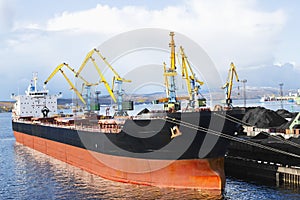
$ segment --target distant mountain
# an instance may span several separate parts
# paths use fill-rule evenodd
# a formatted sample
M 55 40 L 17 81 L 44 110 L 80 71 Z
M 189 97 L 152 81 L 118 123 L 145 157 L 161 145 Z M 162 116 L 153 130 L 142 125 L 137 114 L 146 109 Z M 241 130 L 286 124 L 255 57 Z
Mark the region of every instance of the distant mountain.
M 279 88 L 273 87 L 256 87 L 246 86 L 246 95 L 247 99 L 257 99 L 262 97 L 266 95 L 266 96 L 271 95 L 279 96 L 280 93 Z M 166 96 L 165 92 L 153 92 L 155 93 L 142 94 L 138 94 L 124 95 L 124 101 L 131 100 L 137 103 L 148 103 L 161 98 L 165 98 Z M 220 89 L 216 89 L 209 92 L 206 92 L 208 91 L 202 93 L 203 96 L 208 99 L 219 100 L 225 99 L 225 91 Z M 232 93 L 232 99 L 242 99 L 244 98 L 244 94 L 243 87 L 234 87 Z M 111 98 L 108 94 L 107 96 L 103 96 L 99 97 L 99 103 L 102 104 L 109 104 L 112 102 Z M 72 103 L 72 99 L 59 99 L 58 102 L 59 105 L 71 104 Z M 283 90 L 283 95 L 287 95 L 290 93 L 297 93 L 297 89 L 293 89 L 291 90 Z M 185 93 L 179 93 L 178 96 L 187 96 L 187 94 Z M 93 99 L 92 102 L 96 102 L 96 99 Z M 77 102 L 79 100 L 73 100 L 73 102 Z
M 279 83 L 283 83 L 284 90 L 287 90 L 287 88 L 300 88 L 300 84 L 298 80 L 299 80 L 300 72 L 299 67 L 296 67 L 294 63 L 285 63 L 283 64 L 278 64 L 258 66 L 251 66 L 245 67 L 238 69 L 239 78 L 243 78 L 247 79 L 247 84 L 257 87 L 271 87 L 276 89 L 279 90 Z

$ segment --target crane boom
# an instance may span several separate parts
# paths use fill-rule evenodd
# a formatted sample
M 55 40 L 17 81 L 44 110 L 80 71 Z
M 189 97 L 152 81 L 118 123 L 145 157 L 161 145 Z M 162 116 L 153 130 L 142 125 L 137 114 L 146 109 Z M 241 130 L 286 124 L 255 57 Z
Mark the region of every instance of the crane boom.
M 126 112 L 123 112 L 122 103 L 123 103 L 122 96 L 123 95 L 122 84 L 124 82 L 131 82 L 131 80 L 126 80 L 119 75 L 118 73 L 111 65 L 106 59 L 100 52 L 98 49 L 94 48 L 88 53 L 84 61 L 80 67 L 76 75 L 77 76 L 78 76 L 86 65 L 89 60 L 91 60 L 101 80 L 99 81 L 105 84 L 106 89 L 113 100 L 115 102 L 117 102 L 118 106 L 118 114 L 121 115 L 126 114 Z M 106 80 L 102 72 L 98 66 L 93 56 L 95 52 L 103 61 L 113 73 L 114 74 L 112 83 L 112 87 L 110 87 L 110 86 Z M 116 98 L 114 92 L 113 94 L 114 84 L 117 83 L 118 85 L 117 96 L 117 100 Z
M 100 52 L 98 49 L 95 48 L 93 49 L 89 52 L 84 60 L 84 61 L 80 67 L 76 75 L 77 76 L 78 76 L 86 65 L 88 61 L 93 55 L 94 53 L 98 53 L 97 54 L 104 62 L 110 69 L 114 74 L 115 78 L 115 80 L 122 80 L 124 82 L 131 82 L 131 80 L 126 80 L 120 77 L 120 76 L 117 72 L 106 59 Z
M 162 98 L 154 101 L 160 103 L 164 103 L 164 109 L 170 112 L 177 111 L 181 109 L 180 100 L 184 99 L 189 100 L 189 104 L 193 109 L 195 106 L 196 98 L 199 93 L 199 87 L 205 83 L 196 78 L 196 76 L 186 56 L 182 47 L 180 47 L 180 51 L 182 60 L 180 62 L 179 56 L 175 52 L 174 32 L 170 32 L 171 40 L 169 44 L 170 50 L 170 65 L 167 69 L 166 63 L 163 63 L 163 67 L 164 83 L 166 90 L 166 94 L 167 98 Z M 176 92 L 175 77 L 177 76 L 176 67 L 176 58 L 178 59 L 178 63 L 181 64 L 182 70 L 182 76 L 186 81 L 189 97 L 177 97 Z M 206 106 L 206 98 L 197 98 L 199 106 Z
M 117 72 L 110 64 L 106 59 L 100 52 L 99 50 L 95 48 L 94 50 L 98 55 L 110 69 L 114 74 L 116 80 L 123 80 Z
M 199 87 L 205 83 L 196 78 L 196 76 L 189 62 L 182 46 L 180 46 L 181 61 L 182 75 L 183 79 L 185 79 L 186 80 L 187 88 L 189 96 L 189 105 L 193 108 L 195 108 L 196 96 L 198 95 Z
M 76 75 L 78 73 L 66 63 L 61 63 L 61 64 L 56 67 L 56 68 L 50 75 L 44 83 L 45 84 L 47 84 L 53 77 L 58 71 L 60 71 L 61 68 L 65 66 Z M 95 84 L 89 83 L 89 82 L 85 80 L 82 76 L 78 75 L 79 78 L 84 81 L 85 85 L 97 85 Z
M 66 63 L 61 63 L 63 64 L 58 65 L 55 69 L 49 76 L 44 83 L 46 85 L 54 76 L 65 64 Z
M 170 93 L 169 90 L 169 84 L 167 76 L 164 76 L 164 82 L 166 90 L 166 95 L 168 98 Z M 166 64 L 164 61 L 163 65 L 164 69 L 163 67 L 164 71 L 164 74 L 168 73 L 167 72 Z
M 49 76 L 44 83 L 46 85 L 54 76 L 58 71 L 60 71 L 70 86 L 73 91 L 74 89 L 74 91 L 81 101 L 85 104 L 86 104 L 86 103 L 80 92 L 78 91 L 74 85 L 66 75 L 62 69 L 62 67 L 67 66 L 74 74 L 75 72 L 75 70 L 71 68 L 68 64 L 64 63 L 62 63 L 58 65 L 55 69 Z M 85 81 L 87 80 L 82 79 Z
M 124 113 L 123 108 L 123 91 L 122 86 L 123 82 L 131 82 L 131 80 L 127 80 L 121 77 L 120 76 L 117 72 L 106 59 L 100 52 L 98 49 L 94 49 L 94 53 L 95 51 L 97 54 L 109 68 L 113 73 L 114 74 L 112 82 L 112 90 L 113 90 L 115 86 L 115 82 L 118 85 L 117 90 L 117 98 L 118 112 L 114 114 L 119 115 L 127 115 L 127 114 L 126 110 Z
M 62 69 L 59 69 L 61 73 L 62 73 L 64 77 L 67 81 L 76 94 L 83 103 L 86 104 L 86 102 L 80 93 L 76 88 L 74 85 L 69 79 L 63 71 Z
M 94 48 L 94 53 L 95 51 L 98 55 L 109 68 L 113 73 L 114 74 L 112 82 L 112 90 L 114 90 L 114 86 L 116 81 L 118 84 L 122 84 L 124 82 L 129 82 L 127 83 L 131 82 L 131 80 L 127 80 L 123 78 L 121 78 L 119 74 L 117 72 L 106 59 L 100 52 L 98 49 Z
M 89 51 L 84 60 L 75 76 L 77 77 L 80 76 L 81 71 L 83 70 L 89 60 L 91 60 L 100 78 L 100 82 L 104 83 L 105 87 L 110 95 L 114 102 L 116 102 L 116 98 L 111 87 L 109 85 L 100 69 L 95 61 L 96 60 L 92 57 L 93 55 L 96 51 L 96 49 L 95 48 L 90 51 Z
M 175 36 L 174 32 L 170 32 L 171 40 L 170 45 L 169 43 L 169 47 L 171 47 L 171 58 L 170 69 L 173 71 L 177 70 L 176 69 L 176 64 L 175 53 L 175 49 L 174 34 Z
M 100 69 L 95 61 L 96 60 L 92 57 L 90 57 L 91 60 L 93 64 L 101 79 L 100 82 L 101 80 L 102 84 L 103 82 L 107 90 L 112 98 L 114 102 L 116 102 L 116 98 L 111 87 L 109 85 Z
M 164 73 L 163 75 L 165 80 L 166 91 L 168 100 L 168 102 L 164 104 L 164 109 L 167 111 L 173 112 L 179 110 L 180 110 L 180 103 L 177 99 L 176 94 L 176 90 L 175 77 L 177 76 L 176 67 L 176 58 L 175 51 L 174 32 L 170 32 L 171 42 L 170 40 L 169 46 L 171 50 L 170 61 L 170 65 L 167 69 L 165 64 L 163 65 Z
M 230 107 L 232 107 L 232 102 L 231 95 L 232 91 L 233 81 L 234 75 L 237 82 L 239 82 L 239 80 L 238 75 L 236 69 L 236 68 L 233 62 L 231 62 L 228 74 L 227 80 L 223 87 L 222 88 L 222 89 L 226 89 L 226 104 Z
M 83 69 L 86 65 L 89 60 L 93 54 L 94 53 L 94 49 L 90 51 L 89 51 L 80 67 L 77 72 L 75 76 L 78 77 L 76 76 L 80 76 L 79 75 Z

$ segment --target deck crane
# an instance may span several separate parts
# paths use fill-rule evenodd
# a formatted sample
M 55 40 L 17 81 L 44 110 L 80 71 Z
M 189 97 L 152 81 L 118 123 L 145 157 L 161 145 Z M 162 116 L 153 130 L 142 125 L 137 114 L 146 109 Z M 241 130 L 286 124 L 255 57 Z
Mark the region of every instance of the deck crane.
M 232 102 L 231 95 L 232 91 L 233 81 L 234 75 L 235 77 L 237 82 L 239 82 L 238 74 L 237 73 L 236 68 L 233 62 L 231 62 L 229 71 L 226 83 L 224 85 L 222 88 L 222 89 L 226 89 L 226 103 L 228 107 L 232 107 Z
M 119 74 L 117 72 L 106 59 L 100 52 L 98 49 L 95 48 L 89 52 L 86 57 L 84 61 L 80 67 L 77 73 L 78 76 L 80 73 L 86 65 L 89 59 L 90 60 L 93 62 L 93 63 L 100 77 L 100 82 L 103 82 L 107 90 L 112 98 L 114 102 L 117 102 L 118 108 L 118 112 L 117 110 L 116 115 L 126 115 L 126 112 L 124 112 L 123 107 L 123 94 L 122 83 L 125 82 L 131 82 L 131 80 L 127 80 L 123 78 L 121 78 Z M 95 61 L 96 60 L 92 57 L 95 52 L 103 61 L 109 68 L 113 73 L 114 74 L 112 83 L 112 87 L 111 88 L 100 69 Z M 117 96 L 117 101 L 113 91 L 115 83 L 118 85 Z
M 70 86 L 73 91 L 74 89 L 74 91 L 79 98 L 85 105 L 87 104 L 86 102 L 79 91 L 77 89 L 67 76 L 62 69 L 65 65 L 70 71 L 72 71 L 75 75 L 76 73 L 77 72 L 66 63 L 62 63 L 58 65 L 55 69 L 50 75 L 44 83 L 46 85 L 53 77 L 58 71 L 60 71 Z M 86 84 L 90 84 L 81 76 L 80 77 Z
M 180 46 L 181 62 L 182 74 L 182 78 L 186 80 L 186 83 L 189 96 L 189 105 L 193 110 L 196 106 L 196 98 L 198 95 L 200 86 L 204 84 L 204 82 L 200 81 L 196 76 L 193 70 L 192 69 L 182 46 Z M 199 99 L 197 98 L 199 107 L 200 106 L 204 106 L 206 104 L 204 98 Z
M 166 89 L 168 100 L 168 102 L 164 104 L 164 109 L 166 110 L 170 110 L 175 111 L 180 110 L 180 103 L 177 99 L 176 97 L 175 76 L 177 76 L 176 67 L 175 51 L 174 32 L 170 32 L 171 40 L 170 44 L 169 42 L 169 46 L 171 49 L 171 55 L 170 66 L 171 67 L 167 68 L 164 63 L 164 73 Z

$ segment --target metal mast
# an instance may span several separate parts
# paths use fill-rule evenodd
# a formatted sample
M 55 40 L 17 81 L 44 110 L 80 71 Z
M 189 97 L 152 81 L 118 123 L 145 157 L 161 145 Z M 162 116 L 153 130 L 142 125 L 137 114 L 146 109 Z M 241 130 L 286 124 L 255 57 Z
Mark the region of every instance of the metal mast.
M 170 32 L 171 40 L 169 44 L 169 46 L 171 49 L 170 63 L 170 67 L 168 68 L 167 69 L 164 65 L 164 75 L 168 80 L 168 85 L 165 85 L 169 88 L 166 88 L 166 91 L 168 91 L 168 102 L 164 105 L 164 109 L 166 110 L 175 111 L 180 109 L 180 104 L 177 100 L 176 97 L 176 93 L 175 76 L 177 76 L 176 67 L 175 51 L 174 32 Z

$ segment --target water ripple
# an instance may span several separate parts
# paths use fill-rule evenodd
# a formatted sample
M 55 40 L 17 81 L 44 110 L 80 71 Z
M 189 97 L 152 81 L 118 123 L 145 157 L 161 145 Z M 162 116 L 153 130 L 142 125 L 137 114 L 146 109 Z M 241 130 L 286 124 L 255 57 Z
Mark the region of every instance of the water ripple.
M 31 199 L 91 199 L 125 199 L 173 199 L 171 200 L 182 199 L 246 199 L 300 199 L 299 188 L 280 187 L 266 186 L 255 183 L 251 183 L 239 180 L 228 178 L 225 192 L 223 196 L 216 194 L 201 192 L 196 190 L 160 188 L 149 186 L 144 186 L 120 183 L 104 179 L 67 164 L 24 146 L 16 143 L 15 142 L 11 128 L 11 119 L 9 113 L 0 113 L 0 199 Z

